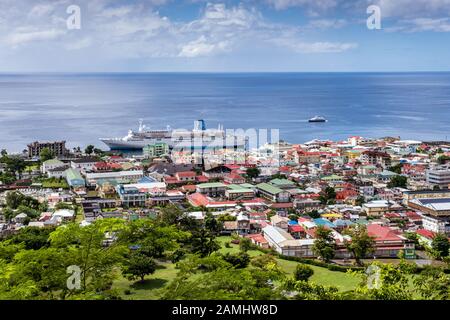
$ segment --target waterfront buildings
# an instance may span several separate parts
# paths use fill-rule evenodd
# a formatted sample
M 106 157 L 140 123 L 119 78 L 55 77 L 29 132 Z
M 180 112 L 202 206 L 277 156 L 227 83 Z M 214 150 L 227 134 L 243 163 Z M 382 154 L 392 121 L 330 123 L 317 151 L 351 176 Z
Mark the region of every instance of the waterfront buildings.
M 67 155 L 68 151 L 65 146 L 66 142 L 67 141 L 63 141 L 43 142 L 36 141 L 29 144 L 28 145 L 28 157 L 30 158 L 39 157 L 42 150 L 42 149 L 46 148 L 50 150 L 54 156 L 58 157 Z
M 439 145 L 398 142 L 394 139 L 368 139 L 354 137 L 347 141 L 314 140 L 307 143 L 294 145 L 285 144 L 277 151 L 275 145 L 266 145 L 266 154 L 258 150 L 240 154 L 227 153 L 234 163 L 221 162 L 224 158 L 212 153 L 205 153 L 202 164 L 174 163 L 179 154 L 170 150 L 167 157 L 159 158 L 166 148 L 156 143 L 148 147 L 148 158 L 132 155 L 92 157 L 82 156 L 47 161 L 42 164 L 42 173 L 50 177 L 65 176 L 70 188 L 62 195 L 54 196 L 45 192 L 40 180 L 17 181 L 3 188 L 19 190 L 42 201 L 48 201 L 52 210 L 57 202 L 79 203 L 83 208 L 83 218 L 85 224 L 100 218 L 116 217 L 126 219 L 137 219 L 141 217 L 157 216 L 161 206 L 172 204 L 187 212 L 194 207 L 205 207 L 217 214 L 229 215 L 236 220 L 224 222 L 224 233 L 237 232 L 250 238 L 253 243 L 266 248 L 271 247 L 281 254 L 300 257 L 315 257 L 311 249 L 316 237 L 315 230 L 319 225 L 331 229 L 336 243 L 336 259 L 352 258 L 343 241 L 350 239 L 345 230 L 358 225 L 365 226 L 376 239 L 376 251 L 369 258 L 396 258 L 400 252 L 410 259 L 415 255 L 414 248 L 404 235 L 414 232 L 428 236 L 441 232 L 450 235 L 450 190 L 445 188 L 445 174 L 435 178 L 444 181 L 435 184 L 444 189 L 432 190 L 433 184 L 426 172 L 438 169 L 435 153 Z M 400 174 L 408 179 L 405 186 L 391 188 L 389 183 Z M 59 220 L 33 221 L 34 226 L 65 223 Z M 249 167 L 256 167 L 261 171 L 257 178 L 251 178 L 246 174 Z M 413 153 L 419 149 L 424 150 L 421 154 Z M 279 162 L 273 161 L 275 152 Z M 0 192 L 0 203 L 5 194 Z M 335 192 L 327 195 L 331 187 Z M 23 217 L 22 222 L 26 223 L 29 219 Z M 47 215 L 42 215 L 42 220 L 48 219 Z

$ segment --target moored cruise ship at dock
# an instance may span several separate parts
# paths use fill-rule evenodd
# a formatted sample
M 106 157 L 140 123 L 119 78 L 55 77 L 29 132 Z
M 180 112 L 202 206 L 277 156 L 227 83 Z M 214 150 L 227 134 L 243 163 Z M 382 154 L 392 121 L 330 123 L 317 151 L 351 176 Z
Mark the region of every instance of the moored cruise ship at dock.
M 202 151 L 224 149 L 245 150 L 246 146 L 246 138 L 242 136 L 226 134 L 221 124 L 217 129 L 207 129 L 204 120 L 199 120 L 195 121 L 193 130 L 178 129 L 172 130 L 168 125 L 167 129 L 147 129 L 140 119 L 138 131 L 129 130 L 128 135 L 122 138 L 99 138 L 112 150 L 139 150 L 144 148 L 145 146 L 157 143 L 166 143 L 170 150 L 179 151 Z

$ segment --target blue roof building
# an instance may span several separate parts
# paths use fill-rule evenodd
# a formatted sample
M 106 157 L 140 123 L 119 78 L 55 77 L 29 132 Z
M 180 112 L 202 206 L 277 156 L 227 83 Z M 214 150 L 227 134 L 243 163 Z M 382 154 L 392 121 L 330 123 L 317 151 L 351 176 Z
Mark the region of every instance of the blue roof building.
M 324 226 L 332 228 L 336 227 L 335 226 L 335 225 L 327 219 L 323 218 L 315 218 L 317 219 L 313 219 L 314 223 L 319 226 Z

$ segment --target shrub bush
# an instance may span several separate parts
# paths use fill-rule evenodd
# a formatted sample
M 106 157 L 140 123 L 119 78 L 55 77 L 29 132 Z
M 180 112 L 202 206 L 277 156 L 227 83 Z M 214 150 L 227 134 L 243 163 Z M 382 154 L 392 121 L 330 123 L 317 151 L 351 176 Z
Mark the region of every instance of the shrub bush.
M 295 280 L 300 281 L 308 281 L 309 278 L 314 274 L 314 270 L 309 266 L 305 264 L 298 264 L 294 273 L 294 276 Z

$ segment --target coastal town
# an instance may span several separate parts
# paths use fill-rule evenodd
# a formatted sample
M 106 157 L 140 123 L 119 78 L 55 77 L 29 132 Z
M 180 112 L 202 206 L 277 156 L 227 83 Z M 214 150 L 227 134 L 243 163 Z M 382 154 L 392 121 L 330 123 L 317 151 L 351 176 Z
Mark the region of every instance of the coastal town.
M 254 150 L 215 150 L 201 154 L 202 162 L 192 161 L 200 155 L 171 150 L 165 142 L 146 145 L 141 152 L 104 151 L 89 145 L 84 150 L 79 147 L 68 150 L 65 141 L 38 141 L 30 143 L 22 154 L 10 154 L 3 149 L 0 164 L 0 237 L 7 239 L 25 228 L 47 229 L 74 223 L 82 227 L 89 226 L 99 220 L 116 219 L 131 221 L 156 219 L 165 208 L 172 207 L 193 220 L 202 223 L 211 217 L 221 222 L 216 232 L 218 237 L 226 240 L 226 245 L 247 241 L 257 250 L 269 250 L 284 258 L 320 260 L 338 266 L 356 266 L 368 261 L 396 262 L 403 260 L 414 262 L 420 267 L 442 263 L 449 256 L 448 247 L 450 232 L 450 141 L 415 141 L 389 137 L 375 139 L 352 136 L 342 141 L 314 140 L 298 144 L 285 142 L 267 143 Z M 361 253 L 352 249 L 351 244 L 359 225 L 363 227 L 372 241 L 372 249 Z M 321 251 L 316 247 L 325 231 L 331 240 L 332 252 Z M 115 241 L 113 235 L 106 240 Z

